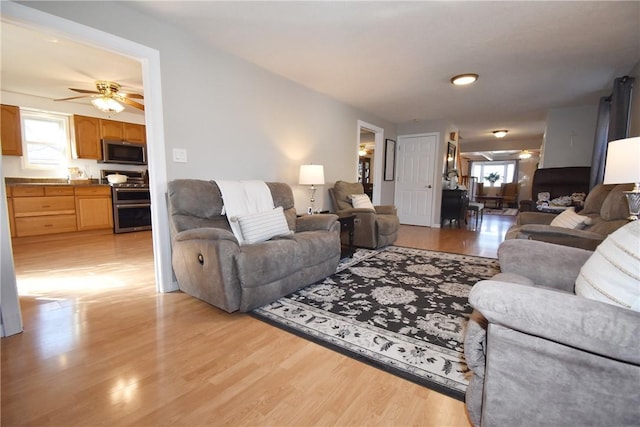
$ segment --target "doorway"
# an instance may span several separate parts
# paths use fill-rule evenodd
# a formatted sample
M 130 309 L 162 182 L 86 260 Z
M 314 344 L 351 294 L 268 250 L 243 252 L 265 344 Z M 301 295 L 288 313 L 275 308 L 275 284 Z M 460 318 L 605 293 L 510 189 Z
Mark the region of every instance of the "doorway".
M 358 123 L 357 146 L 358 160 L 356 164 L 356 170 L 358 181 L 363 183 L 365 190 L 374 204 L 380 204 L 381 198 L 382 166 L 382 161 L 376 161 L 380 156 L 376 158 L 375 153 L 383 153 L 383 129 L 376 126 L 359 120 Z
M 145 97 L 145 119 L 147 132 L 148 150 L 150 190 L 152 203 L 151 213 L 154 226 L 152 233 L 154 266 L 156 289 L 162 293 L 177 289 L 172 277 L 168 217 L 164 202 L 164 195 L 167 184 L 164 153 L 165 149 L 163 126 L 159 51 L 86 26 L 15 3 L 7 2 L 2 9 L 2 20 L 39 29 L 45 32 L 51 32 L 67 38 L 136 59 L 141 62 Z M 22 327 L 19 305 L 16 289 L 15 270 L 13 263 L 12 252 L 3 250 L 1 259 L 3 270 L 2 293 L 11 297 L 3 299 L 1 308 L 3 333 L 9 335 L 20 332 Z M 9 233 L 2 233 L 2 248 L 12 248 Z M 8 218 L 3 215 L 3 230 L 8 229 Z M 4 317 L 7 313 L 12 313 L 12 318 Z
M 438 134 L 404 135 L 398 138 L 395 202 L 401 224 L 427 226 L 433 226 L 433 202 L 435 198 L 434 192 L 436 188 L 434 175 L 438 142 Z

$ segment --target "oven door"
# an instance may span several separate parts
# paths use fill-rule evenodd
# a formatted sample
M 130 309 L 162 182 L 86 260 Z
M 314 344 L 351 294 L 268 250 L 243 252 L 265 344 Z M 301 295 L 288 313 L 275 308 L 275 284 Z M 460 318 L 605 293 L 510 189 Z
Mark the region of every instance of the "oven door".
M 121 233 L 137 231 L 150 230 L 151 228 L 151 207 L 149 203 L 142 203 L 138 204 L 120 204 L 114 206 L 114 233 Z

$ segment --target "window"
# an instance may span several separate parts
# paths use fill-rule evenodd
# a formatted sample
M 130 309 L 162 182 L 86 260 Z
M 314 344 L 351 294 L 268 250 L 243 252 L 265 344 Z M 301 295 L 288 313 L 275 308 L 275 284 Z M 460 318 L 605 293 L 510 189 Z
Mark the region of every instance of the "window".
M 21 114 L 23 142 L 23 151 L 24 155 L 23 160 L 25 168 L 54 168 L 67 167 L 68 161 L 69 132 L 68 130 L 69 118 L 65 115 L 25 110 L 21 110 Z
M 516 163 L 513 161 L 493 161 L 491 162 L 473 162 L 471 173 L 472 176 L 478 177 L 478 182 L 483 184 L 487 187 L 499 187 L 504 183 L 509 183 L 514 182 L 514 176 Z M 488 176 L 493 173 L 497 173 L 499 175 L 499 179 L 492 184 L 491 182 L 485 179 Z

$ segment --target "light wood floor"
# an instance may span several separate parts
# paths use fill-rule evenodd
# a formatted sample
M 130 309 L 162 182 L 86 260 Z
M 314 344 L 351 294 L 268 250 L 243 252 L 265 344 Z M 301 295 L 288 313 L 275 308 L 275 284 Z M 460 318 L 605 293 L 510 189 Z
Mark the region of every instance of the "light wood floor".
M 469 426 L 463 403 L 414 384 L 266 324 L 245 314 L 228 314 L 181 293 L 159 294 L 155 293 L 150 232 L 14 245 L 14 253 L 25 332 L 1 340 L 1 425 L 103 426 L 199 425 L 216 426 Z M 398 245 L 494 257 L 505 232 L 516 217 L 486 216 L 480 231 L 402 226 Z

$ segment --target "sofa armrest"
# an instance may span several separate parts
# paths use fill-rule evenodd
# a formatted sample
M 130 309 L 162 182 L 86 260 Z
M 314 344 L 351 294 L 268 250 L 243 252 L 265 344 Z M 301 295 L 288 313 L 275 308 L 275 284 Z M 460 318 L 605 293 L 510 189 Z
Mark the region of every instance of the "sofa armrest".
M 550 224 L 557 215 L 549 213 L 535 212 L 520 212 L 516 219 L 516 225 L 535 224 Z
M 312 231 L 319 230 L 331 230 L 333 225 L 335 224 L 338 219 L 338 216 L 334 214 L 316 214 L 312 215 L 304 215 L 296 219 L 296 232 Z
M 540 224 L 527 224 L 520 227 L 518 233 L 518 238 L 534 240 L 579 248 L 593 251 L 607 237 L 597 233 L 585 230 L 571 229 Z
M 635 311 L 549 289 L 488 280 L 477 283 L 473 288 L 469 297 L 470 304 L 483 315 L 490 324 L 497 324 L 510 329 L 603 356 L 636 365 L 640 365 L 640 312 Z
M 515 239 L 505 241 L 498 247 L 498 257 L 502 273 L 508 273 L 520 275 L 532 280 L 536 285 L 554 288 L 568 292 L 573 292 L 575 281 L 582 266 L 592 254 L 593 252 L 568 246 L 556 245 L 538 241 Z
M 193 240 L 195 239 L 216 241 L 217 240 L 228 240 L 239 244 L 233 233 L 227 230 L 223 229 L 208 227 L 201 228 L 197 228 L 185 230 L 177 234 L 174 239 L 174 242 Z
M 395 206 L 393 205 L 377 205 L 379 206 L 374 206 L 375 209 L 377 214 L 390 215 L 397 215 L 397 210 Z

